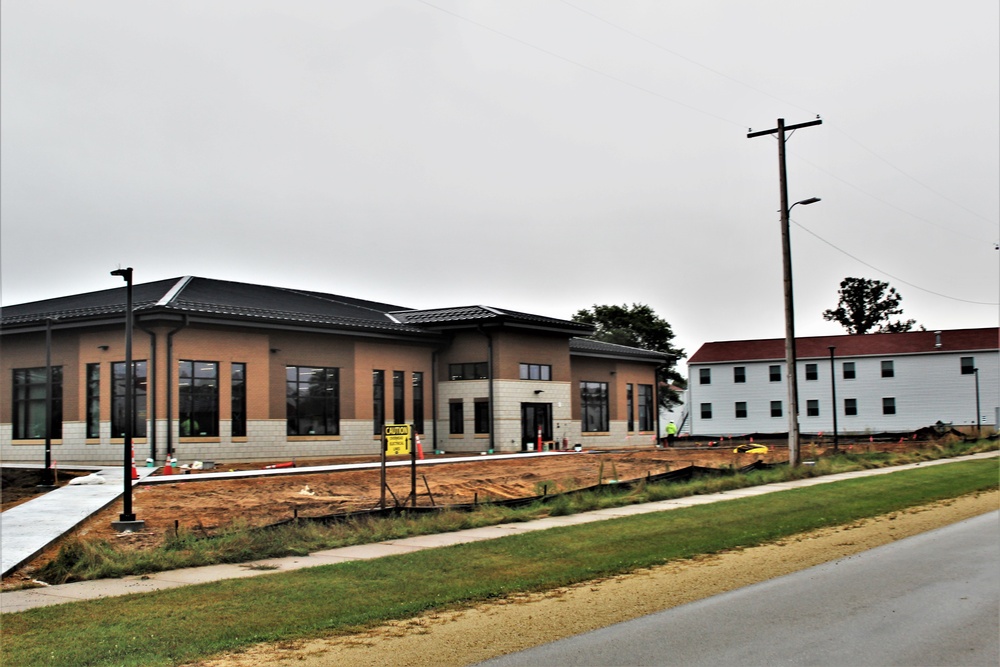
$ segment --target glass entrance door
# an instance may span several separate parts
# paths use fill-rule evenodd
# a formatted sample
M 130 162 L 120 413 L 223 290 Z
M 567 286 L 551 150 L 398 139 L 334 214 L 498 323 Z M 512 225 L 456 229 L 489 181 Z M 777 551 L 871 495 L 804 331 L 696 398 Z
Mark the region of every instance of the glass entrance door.
M 528 451 L 528 444 L 533 445 L 532 449 L 537 449 L 538 431 L 540 427 L 543 442 L 552 441 L 552 403 L 521 403 L 522 438 L 522 451 Z

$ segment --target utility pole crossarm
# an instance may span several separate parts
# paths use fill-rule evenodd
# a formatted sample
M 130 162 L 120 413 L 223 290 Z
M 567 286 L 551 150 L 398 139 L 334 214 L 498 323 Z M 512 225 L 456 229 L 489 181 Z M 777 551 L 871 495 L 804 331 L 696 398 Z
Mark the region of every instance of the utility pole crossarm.
M 793 125 L 784 126 L 784 131 L 789 131 L 798 129 L 822 124 L 822 119 L 818 119 Z M 773 129 L 748 133 L 747 138 L 753 138 L 755 137 L 778 133 L 782 128 L 773 128 Z

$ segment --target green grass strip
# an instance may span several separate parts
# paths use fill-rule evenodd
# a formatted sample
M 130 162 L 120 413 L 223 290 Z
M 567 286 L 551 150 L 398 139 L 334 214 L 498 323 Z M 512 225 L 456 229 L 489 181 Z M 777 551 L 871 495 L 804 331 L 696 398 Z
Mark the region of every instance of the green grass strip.
M 152 593 L 39 608 L 2 617 L 4 665 L 171 665 L 258 643 L 347 631 L 391 619 L 406 618 L 427 610 L 475 602 L 519 592 L 542 590 L 658 565 L 671 560 L 764 543 L 804 531 L 845 523 L 935 501 L 998 487 L 998 459 L 988 459 L 928 467 L 670 511 L 563 528 L 361 562 L 352 562 L 247 579 L 231 580 Z

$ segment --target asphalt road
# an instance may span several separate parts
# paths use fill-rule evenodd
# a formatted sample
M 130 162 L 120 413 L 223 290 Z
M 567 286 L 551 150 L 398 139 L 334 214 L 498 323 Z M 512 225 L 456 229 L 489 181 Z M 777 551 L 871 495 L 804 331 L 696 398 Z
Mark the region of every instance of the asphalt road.
M 1000 657 L 1000 512 L 994 512 L 810 569 L 624 623 L 481 663 L 487 667 L 542 666 L 630 666 L 809 665 L 852 666 L 883 665 L 928 666 L 998 666 Z

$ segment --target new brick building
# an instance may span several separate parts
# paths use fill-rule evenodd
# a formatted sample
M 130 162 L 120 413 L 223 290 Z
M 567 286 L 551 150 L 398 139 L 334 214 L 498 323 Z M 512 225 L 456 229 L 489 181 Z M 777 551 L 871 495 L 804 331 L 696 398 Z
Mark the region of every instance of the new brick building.
M 616 447 L 653 443 L 657 425 L 655 369 L 667 360 L 659 353 L 593 341 L 589 324 L 481 306 L 419 310 L 330 294 L 193 277 L 186 277 L 133 286 L 134 437 L 136 458 L 162 462 L 168 451 L 185 460 L 258 460 L 378 454 L 383 424 L 410 423 L 423 437 L 423 449 L 456 452 L 515 452 L 535 447 L 540 433 L 544 443 Z M 66 463 L 119 463 L 125 430 L 125 286 L 113 289 L 4 307 L 0 327 L 0 453 L 5 461 L 43 461 L 46 441 L 55 460 Z

